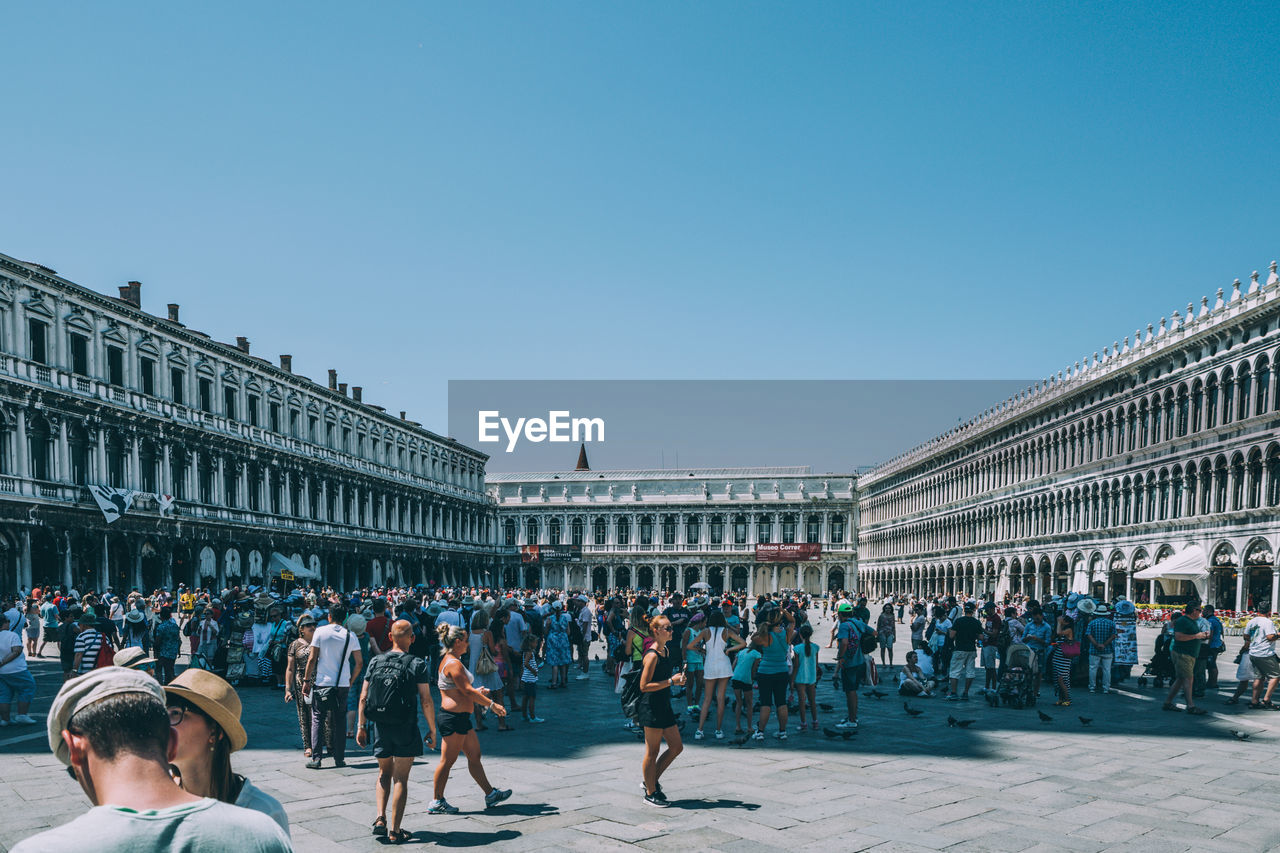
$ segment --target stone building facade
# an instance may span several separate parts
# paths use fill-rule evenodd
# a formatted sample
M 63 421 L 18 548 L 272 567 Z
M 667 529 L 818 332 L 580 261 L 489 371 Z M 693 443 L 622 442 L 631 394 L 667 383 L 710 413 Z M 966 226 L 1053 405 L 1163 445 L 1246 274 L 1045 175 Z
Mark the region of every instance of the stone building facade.
M 487 475 L 488 489 L 499 510 L 499 545 L 520 549 L 524 561 L 507 566 L 504 583 L 528 587 L 552 586 L 603 591 L 618 588 L 680 590 L 689 593 L 696 583 L 707 583 L 714 593 L 727 590 L 750 594 L 785 589 L 821 590 L 845 588 L 856 575 L 854 480 L 849 474 L 814 475 L 806 466 L 714 469 L 575 471 Z
M 1180 600 L 1193 592 L 1186 582 L 1133 581 L 1132 574 L 1192 545 L 1201 546 L 1210 558 L 1209 601 L 1231 611 L 1259 605 L 1273 610 L 1280 595 L 1280 569 L 1274 559 L 1280 540 L 1280 282 L 1274 262 L 1264 284 L 1258 275 L 1159 321 L 994 407 L 952 430 L 864 474 L 859 480 L 861 584 L 868 591 L 1024 592 L 1035 596 L 1085 590 L 1112 597 L 1122 592 L 1139 600 Z
M 360 388 L 347 389 L 330 370 L 327 387 L 292 372 L 291 356 L 281 355 L 278 365 L 252 355 L 246 339 L 227 345 L 182 324 L 176 303 L 163 318 L 142 311 L 140 284 L 122 285 L 119 297 L 106 296 L 62 278 L 45 267 L 0 255 L 0 588 L 54 581 L 88 588 L 255 582 L 286 566 L 342 587 L 389 581 L 481 582 L 497 566 L 495 508 L 484 492 L 485 455 L 362 401 Z M 127 509 L 111 524 L 90 491 L 96 487 Z

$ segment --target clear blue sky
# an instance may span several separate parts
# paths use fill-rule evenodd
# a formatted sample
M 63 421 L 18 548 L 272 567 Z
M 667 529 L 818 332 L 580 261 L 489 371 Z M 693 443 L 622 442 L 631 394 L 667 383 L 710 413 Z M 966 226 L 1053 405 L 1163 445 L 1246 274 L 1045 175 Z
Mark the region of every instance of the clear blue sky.
M 259 354 L 294 353 L 296 370 L 321 381 L 330 366 L 372 400 L 444 430 L 447 378 L 1000 378 L 1046 375 L 1280 257 L 1275 208 L 1280 196 L 1280 6 L 1274 3 L 827 3 L 93 3 L 6 3 L 3 12 L 0 252 L 40 262 L 100 291 L 140 278 L 149 311 L 180 301 L 184 321 L 225 341 L 246 334 Z

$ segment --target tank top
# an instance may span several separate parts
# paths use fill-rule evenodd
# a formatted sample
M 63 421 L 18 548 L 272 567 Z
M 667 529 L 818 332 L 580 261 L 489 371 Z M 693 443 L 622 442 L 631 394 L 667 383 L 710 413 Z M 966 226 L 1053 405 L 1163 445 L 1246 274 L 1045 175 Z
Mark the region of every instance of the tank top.
M 785 630 L 770 631 L 771 642 L 764 650 L 757 674 L 772 674 L 785 673 L 787 669 L 787 655 L 788 651 L 785 641 Z
M 441 664 L 438 675 L 437 686 L 438 690 L 457 690 L 458 688 L 452 677 L 446 671 L 445 661 Z M 463 664 L 463 669 L 468 678 L 469 682 L 474 683 L 474 676 Z
M 649 639 L 649 635 L 636 631 L 633 636 L 631 651 L 631 661 L 636 664 L 640 663 L 643 659 L 644 647 L 644 641 Z

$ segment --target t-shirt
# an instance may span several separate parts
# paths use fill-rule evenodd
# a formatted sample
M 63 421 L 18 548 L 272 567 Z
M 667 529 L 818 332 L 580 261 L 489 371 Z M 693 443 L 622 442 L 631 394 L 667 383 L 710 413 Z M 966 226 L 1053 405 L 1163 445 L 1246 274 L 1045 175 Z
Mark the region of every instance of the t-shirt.
M 1203 640 L 1199 639 L 1180 641 L 1176 639 L 1176 633 L 1191 634 L 1198 634 L 1201 630 L 1196 620 L 1191 619 L 1185 615 L 1180 615 L 1174 620 L 1173 627 L 1175 638 L 1172 644 L 1173 651 L 1196 657 Z
M 913 620 L 911 624 L 911 637 L 912 641 L 923 641 L 924 637 L 924 632 L 927 625 L 927 620 L 924 615 L 917 615 Z
M 952 629 L 956 634 L 954 641 L 956 651 L 965 652 L 976 652 L 976 641 L 982 632 L 982 624 L 979 620 L 972 616 L 965 615 L 956 620 Z
M 1031 622 L 1026 625 L 1023 632 L 1023 642 L 1031 648 L 1037 650 L 1047 649 L 1052 636 L 1052 629 L 1048 622 L 1042 622 L 1038 624 Z
M 43 605 L 40 610 L 45 629 L 57 629 L 59 622 L 59 610 L 56 604 L 49 602 Z
M 1267 637 L 1278 634 L 1275 624 L 1270 618 L 1263 616 L 1256 616 L 1247 623 L 1243 634 L 1250 639 L 1249 656 L 1263 658 L 1275 655 L 1275 642 L 1267 640 Z
M 95 666 L 103 639 L 102 633 L 92 628 L 81 631 L 76 638 L 73 654 L 82 655 L 79 673 L 83 674 L 92 670 Z
M 288 853 L 292 850 L 288 836 L 269 816 L 257 811 L 205 798 L 198 801 L 167 809 L 141 811 L 109 805 L 95 807 L 74 820 L 19 842 L 12 853 L 64 853 L 68 850 L 90 848 L 96 853 L 240 853 Z
M 9 630 L 15 631 L 20 633 L 26 624 L 26 619 L 24 613 L 15 607 L 4 612 L 9 621 Z
M 527 624 L 520 612 L 512 610 L 505 628 L 506 638 L 508 648 L 515 651 L 521 649 L 524 637 L 527 632 Z
M 330 623 L 316 629 L 310 645 L 318 651 L 315 687 L 350 687 L 350 669 L 342 658 L 344 643 L 347 649 L 346 660 L 349 660 L 352 654 L 360 649 L 359 641 L 340 625 Z
M 21 636 L 16 632 L 9 630 L 0 631 L 0 659 L 7 657 L 13 647 L 17 646 L 19 650 L 18 657 L 0 667 L 0 674 L 10 674 L 25 671 L 28 667 Z
M 793 646 L 794 661 L 796 665 L 795 672 L 795 683 L 800 684 L 815 684 L 817 679 L 817 668 L 818 646 L 812 642 L 808 642 L 808 654 L 806 654 L 806 644 L 802 641 Z
M 762 656 L 759 650 L 751 646 L 738 654 L 733 673 L 732 680 L 747 683 L 752 682 L 752 671 L 755 661 L 760 660 Z
M 376 641 L 377 647 L 382 650 L 389 650 L 391 646 L 389 639 L 389 630 L 392 623 L 385 614 L 376 616 L 369 620 L 366 627 L 367 634 Z
M 864 662 L 860 639 L 862 634 L 870 630 L 869 626 L 855 617 L 839 623 L 836 637 L 838 646 L 841 641 L 847 641 L 848 645 L 844 656 L 843 667 L 861 666 Z

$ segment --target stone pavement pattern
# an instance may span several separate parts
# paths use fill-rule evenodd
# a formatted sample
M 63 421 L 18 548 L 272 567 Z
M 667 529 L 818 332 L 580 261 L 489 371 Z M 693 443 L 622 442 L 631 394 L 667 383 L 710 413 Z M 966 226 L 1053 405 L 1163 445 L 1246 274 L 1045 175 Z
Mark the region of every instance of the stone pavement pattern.
M 414 765 L 405 828 L 415 832 L 414 842 L 444 848 L 486 846 L 496 850 L 608 850 L 628 848 L 733 851 L 919 851 L 1245 851 L 1280 850 L 1280 789 L 1273 772 L 1280 754 L 1280 715 L 1226 708 L 1214 694 L 1205 701 L 1216 714 L 1200 719 L 1160 712 L 1156 690 L 1127 682 L 1122 695 L 1106 697 L 1076 691 L 1071 709 L 1055 709 L 1047 687 L 1040 707 L 1055 719 L 1043 724 L 1032 710 L 991 709 L 979 697 L 967 703 L 918 700 L 926 714 L 911 720 L 894 697 L 862 700 L 860 734 L 846 742 L 791 729 L 791 739 L 736 748 L 727 740 L 695 742 L 687 725 L 685 749 L 663 781 L 673 806 L 663 810 L 644 805 L 639 785 L 642 746 L 624 730 L 611 684 L 597 669 L 589 681 L 572 681 L 568 691 L 539 691 L 538 710 L 549 722 L 536 726 L 516 720 L 517 732 L 482 732 L 485 768 L 494 784 L 515 789 L 511 800 L 487 811 L 461 757 L 452 774 L 447 796 L 463 813 L 451 817 L 426 814 L 435 759 L 429 755 Z M 307 770 L 304 766 L 293 708 L 276 692 L 251 687 L 242 692 L 250 747 L 233 758 L 236 769 L 285 803 L 297 850 L 380 850 L 385 843 L 370 836 L 375 763 L 367 750 L 351 749 L 346 769 Z M 0 848 L 84 812 L 88 802 L 29 726 L 0 729 Z M 56 664 L 46 659 L 33 664 L 42 691 L 32 713 L 43 713 L 57 687 Z M 828 679 L 819 686 L 819 701 L 843 708 Z M 947 714 L 977 719 L 970 729 L 947 728 Z M 1143 660 L 1148 659 L 1154 633 L 1143 631 Z M 1245 743 L 1229 735 L 1232 728 L 1256 733 Z M 835 723 L 842 714 L 826 711 L 824 722 Z M 1095 718 L 1086 729 L 1077 716 Z

